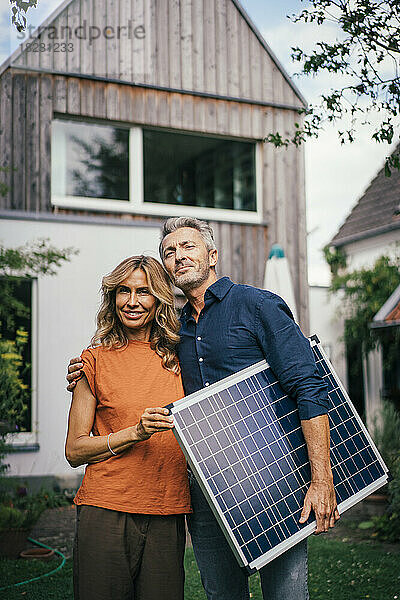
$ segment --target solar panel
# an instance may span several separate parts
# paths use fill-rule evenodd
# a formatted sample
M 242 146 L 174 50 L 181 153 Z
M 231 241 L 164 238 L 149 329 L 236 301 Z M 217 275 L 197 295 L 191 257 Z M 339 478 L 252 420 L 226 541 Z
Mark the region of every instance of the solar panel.
M 310 483 L 310 467 L 296 402 L 285 394 L 268 364 L 262 361 L 168 406 L 175 421 L 174 433 L 239 563 L 251 572 L 260 568 L 312 533 L 316 528 L 315 518 L 311 515 L 306 524 L 298 524 L 305 495 Z M 387 482 L 387 469 L 374 444 L 325 354 L 317 337 L 313 336 L 310 341 L 319 373 L 327 383 L 330 403 L 328 412 L 331 431 L 331 462 L 339 512 L 343 512 Z

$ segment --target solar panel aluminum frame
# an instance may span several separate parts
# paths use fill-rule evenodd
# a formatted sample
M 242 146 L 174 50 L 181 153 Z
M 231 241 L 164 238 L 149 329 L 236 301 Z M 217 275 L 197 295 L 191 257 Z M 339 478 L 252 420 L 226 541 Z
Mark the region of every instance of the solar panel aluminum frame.
M 250 574 L 255 572 L 299 542 L 313 533 L 316 528 L 316 521 L 307 524 L 300 530 L 271 549 L 261 556 L 249 563 L 238 543 L 219 505 L 214 499 L 214 495 L 189 445 L 184 438 L 182 430 L 175 419 L 174 434 L 198 483 L 210 506 L 240 566 L 245 568 Z M 361 429 L 368 441 L 384 471 L 384 475 L 337 506 L 340 514 L 341 514 L 388 482 L 387 469 L 372 439 L 364 425 L 321 345 L 318 337 L 314 335 L 310 339 L 311 348 L 318 345 L 320 351 Z M 194 393 L 189 395 L 166 407 L 170 410 L 170 414 L 174 415 L 183 409 L 189 407 L 206 398 L 242 381 L 247 378 L 269 368 L 268 362 L 263 360 Z

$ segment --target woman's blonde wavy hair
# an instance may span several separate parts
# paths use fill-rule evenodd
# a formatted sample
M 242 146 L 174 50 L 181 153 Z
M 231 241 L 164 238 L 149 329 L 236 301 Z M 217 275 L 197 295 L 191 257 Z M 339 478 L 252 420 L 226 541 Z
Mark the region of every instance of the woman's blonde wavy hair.
M 170 282 L 164 269 L 160 263 L 152 257 L 142 255 L 130 257 L 124 260 L 109 274 L 103 277 L 101 290 L 102 296 L 102 301 L 97 314 L 97 329 L 91 340 L 93 346 L 101 345 L 107 348 L 125 348 L 129 342 L 121 322 L 116 313 L 116 289 L 134 270 L 141 269 L 147 276 L 148 287 L 157 300 L 155 315 L 150 336 L 150 346 L 162 359 L 162 367 L 176 374 L 180 373 L 180 368 L 176 352 L 176 347 L 179 341 L 178 333 L 180 326 L 174 306 L 174 298 Z

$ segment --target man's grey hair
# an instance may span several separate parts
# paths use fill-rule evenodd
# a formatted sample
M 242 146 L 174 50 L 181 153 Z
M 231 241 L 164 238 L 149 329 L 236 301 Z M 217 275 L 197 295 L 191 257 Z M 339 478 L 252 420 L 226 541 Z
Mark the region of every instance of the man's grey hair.
M 197 230 L 200 234 L 206 246 L 208 251 L 215 250 L 216 248 L 213 231 L 210 225 L 206 222 L 193 217 L 172 217 L 164 222 L 161 232 L 161 239 L 159 247 L 160 258 L 163 259 L 163 250 L 162 245 L 163 241 L 166 236 L 180 228 L 189 227 Z

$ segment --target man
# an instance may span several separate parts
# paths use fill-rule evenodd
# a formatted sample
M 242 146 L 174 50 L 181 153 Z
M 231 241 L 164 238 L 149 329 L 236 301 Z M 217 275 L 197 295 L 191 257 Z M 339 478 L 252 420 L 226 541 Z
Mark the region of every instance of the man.
M 317 524 L 316 533 L 326 532 L 339 519 L 329 459 L 329 432 L 326 385 L 318 374 L 309 344 L 294 321 L 290 310 L 281 298 L 267 291 L 248 286 L 236 285 L 226 277 L 218 279 L 216 272 L 218 257 L 212 230 L 207 223 L 193 218 L 179 217 L 167 220 L 162 228 L 160 254 L 165 268 L 174 284 L 184 292 L 188 300 L 182 311 L 179 352 L 185 394 L 190 394 L 265 358 L 272 368 L 284 389 L 297 400 L 301 422 L 311 466 L 312 481 L 306 495 L 300 521 L 305 523 L 313 509 Z M 194 551 L 208 600 L 247 600 L 249 596 L 247 575 L 239 566 L 193 475 L 189 472 L 193 511 L 188 520 Z M 304 600 L 308 599 L 307 580 L 307 541 L 302 541 L 262 569 L 260 573 L 264 600 Z

